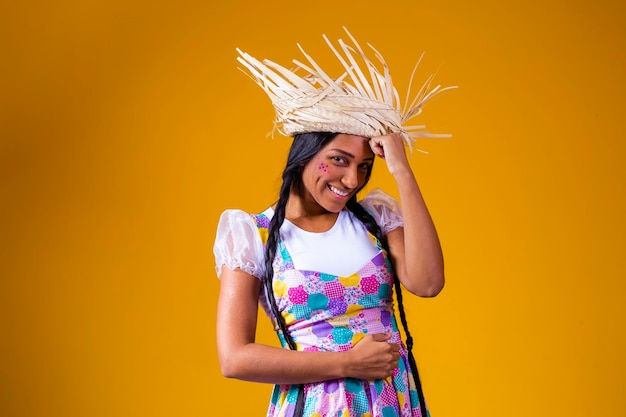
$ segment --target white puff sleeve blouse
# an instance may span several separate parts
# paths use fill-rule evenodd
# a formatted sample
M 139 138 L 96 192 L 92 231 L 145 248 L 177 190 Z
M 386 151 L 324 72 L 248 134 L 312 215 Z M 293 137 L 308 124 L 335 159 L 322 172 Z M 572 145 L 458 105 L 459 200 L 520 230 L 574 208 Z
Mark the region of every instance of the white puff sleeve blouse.
M 217 275 L 221 278 L 222 266 L 226 266 L 230 269 L 239 268 L 245 272 L 261 279 L 265 272 L 264 249 L 257 226 L 251 216 L 242 210 L 228 209 L 223 212 L 219 220 L 215 241 L 213 249 Z M 372 215 L 384 234 L 386 234 L 399 227 L 403 227 L 403 220 L 401 210 L 397 201 L 380 189 L 376 188 L 366 195 L 359 203 Z M 269 216 L 273 215 L 273 210 L 269 209 L 264 212 Z
M 224 211 L 220 217 L 216 234 L 216 238 L 213 250 L 215 258 L 217 275 L 221 278 L 221 270 L 224 265 L 233 270 L 238 268 L 258 278 L 262 278 L 265 269 L 264 262 L 264 249 L 256 224 L 250 215 L 241 210 L 233 209 L 229 209 Z
M 397 200 L 384 192 L 383 190 L 376 188 L 366 195 L 359 203 L 372 215 L 382 231 L 384 235 L 399 227 L 403 227 L 403 219 L 400 206 Z

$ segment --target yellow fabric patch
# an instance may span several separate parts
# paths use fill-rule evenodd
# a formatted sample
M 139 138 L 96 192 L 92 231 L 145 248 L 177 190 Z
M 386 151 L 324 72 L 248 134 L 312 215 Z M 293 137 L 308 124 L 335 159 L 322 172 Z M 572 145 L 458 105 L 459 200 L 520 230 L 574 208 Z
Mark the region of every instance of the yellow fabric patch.
M 260 235 L 262 241 L 264 246 L 267 242 L 269 237 L 269 233 L 268 229 L 263 228 L 259 228 L 258 231 Z
M 356 286 L 359 284 L 361 277 L 357 274 L 356 273 L 346 277 L 339 277 L 339 280 L 343 286 L 347 287 Z
M 363 309 L 364 308 L 360 305 L 356 304 L 351 304 L 349 305 L 348 306 L 345 315 L 350 317 L 358 315 Z
M 405 395 L 403 393 L 397 392 L 398 398 L 398 402 L 400 407 L 402 407 L 405 403 Z
M 283 297 L 287 294 L 288 288 L 286 284 L 284 282 L 279 280 L 275 280 L 273 284 L 274 291 L 277 298 Z
M 353 347 L 355 345 L 366 336 L 365 335 L 364 333 L 355 333 L 352 338 L 352 343 Z
M 289 325 L 295 322 L 296 320 L 294 315 L 293 317 L 293 314 L 282 312 L 284 313 L 281 313 L 284 319 L 286 325 Z

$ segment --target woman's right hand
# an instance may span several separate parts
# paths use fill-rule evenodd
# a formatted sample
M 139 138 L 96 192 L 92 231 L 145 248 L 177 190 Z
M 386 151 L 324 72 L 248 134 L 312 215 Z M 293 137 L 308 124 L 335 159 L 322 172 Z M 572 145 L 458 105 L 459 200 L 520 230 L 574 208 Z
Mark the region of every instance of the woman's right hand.
M 399 344 L 387 341 L 391 338 L 391 334 L 380 333 L 366 336 L 361 340 L 350 350 L 345 353 L 348 355 L 348 364 L 346 373 L 348 377 L 366 380 L 381 379 L 391 376 L 398 365 L 398 360 L 400 359 Z

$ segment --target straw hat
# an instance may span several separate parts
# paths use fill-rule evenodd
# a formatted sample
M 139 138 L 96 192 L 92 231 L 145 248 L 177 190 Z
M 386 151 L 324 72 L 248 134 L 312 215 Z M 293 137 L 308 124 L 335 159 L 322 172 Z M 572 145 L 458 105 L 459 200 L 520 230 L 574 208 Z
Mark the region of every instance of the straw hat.
M 399 131 L 409 149 L 418 137 L 448 137 L 448 134 L 434 134 L 424 130 L 424 125 L 405 125 L 408 121 L 419 115 L 426 102 L 435 96 L 456 87 L 431 86 L 434 75 L 429 76 L 413 99 L 408 105 L 408 96 L 403 109 L 396 89 L 393 85 L 389 70 L 382 56 L 373 46 L 369 45 L 382 70 L 369 58 L 349 31 L 343 27 L 353 45 L 346 44 L 342 39 L 338 39 L 339 51 L 324 34 L 324 39 L 346 71 L 338 77 L 331 77 L 298 45 L 300 50 L 308 61 L 308 65 L 294 59 L 295 69 L 288 69 L 267 59 L 261 61 L 237 48 L 239 55 L 236 60 L 248 70 L 247 74 L 267 93 L 275 109 L 274 130 L 286 136 L 293 136 L 299 133 L 312 132 L 335 132 L 370 137 Z M 409 93 L 415 72 L 420 62 L 421 56 L 413 71 L 409 85 Z

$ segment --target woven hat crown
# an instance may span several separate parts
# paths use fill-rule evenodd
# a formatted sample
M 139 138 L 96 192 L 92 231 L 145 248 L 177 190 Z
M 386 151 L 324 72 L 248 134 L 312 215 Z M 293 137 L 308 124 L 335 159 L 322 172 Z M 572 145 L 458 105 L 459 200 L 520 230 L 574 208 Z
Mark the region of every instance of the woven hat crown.
M 353 45 L 338 39 L 339 50 L 323 35 L 324 39 L 345 70 L 339 77 L 331 77 L 297 44 L 309 64 L 293 59 L 294 69 L 289 69 L 267 59 L 261 61 L 237 48 L 239 62 L 245 67 L 252 78 L 268 95 L 275 109 L 274 130 L 286 136 L 309 132 L 335 132 L 370 137 L 399 131 L 410 149 L 417 138 L 428 137 L 447 137 L 447 134 L 434 134 L 424 130 L 424 125 L 407 125 L 407 122 L 420 114 L 425 103 L 437 95 L 456 87 L 431 86 L 433 75 L 428 77 L 410 103 L 406 102 L 402 109 L 398 92 L 393 84 L 389 69 L 382 56 L 374 47 L 368 44 L 382 70 L 369 58 L 349 31 L 343 27 Z M 417 68 L 421 60 L 421 56 L 413 71 L 409 85 L 409 92 Z

